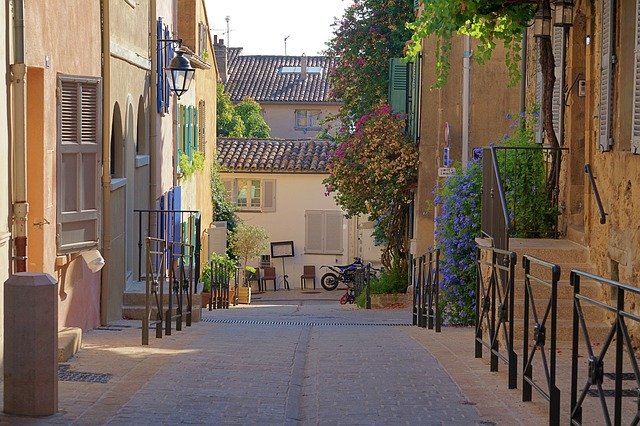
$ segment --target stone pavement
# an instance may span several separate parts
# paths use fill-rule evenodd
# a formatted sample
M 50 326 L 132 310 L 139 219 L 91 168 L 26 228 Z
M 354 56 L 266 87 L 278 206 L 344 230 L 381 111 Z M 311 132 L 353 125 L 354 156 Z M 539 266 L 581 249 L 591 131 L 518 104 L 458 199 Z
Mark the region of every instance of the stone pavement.
M 204 321 L 160 339 L 151 338 L 149 347 L 141 346 L 140 321 L 121 321 L 84 334 L 82 350 L 63 367 L 66 380 L 59 381 L 59 414 L 45 418 L 25 418 L 0 415 L 2 424 L 262 424 L 382 425 L 393 424 L 457 425 L 488 424 L 546 424 L 546 412 L 542 404 L 521 403 L 518 392 L 507 390 L 503 373 L 490 373 L 485 360 L 472 358 L 472 329 L 447 329 L 437 335 L 433 331 L 406 326 L 412 320 L 408 310 L 360 310 L 353 306 L 337 304 L 342 291 L 327 292 L 321 289 L 315 292 L 298 290 L 270 292 L 254 296 L 252 304 L 227 310 L 203 311 Z

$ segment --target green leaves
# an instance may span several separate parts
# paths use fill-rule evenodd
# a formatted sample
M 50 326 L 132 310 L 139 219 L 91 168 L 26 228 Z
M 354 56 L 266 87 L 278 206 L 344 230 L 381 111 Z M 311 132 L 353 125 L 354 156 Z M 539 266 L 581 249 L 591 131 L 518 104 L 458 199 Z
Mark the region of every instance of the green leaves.
M 271 130 L 265 121 L 261 113 L 261 107 L 256 101 L 250 98 L 243 99 L 239 104 L 234 106 L 229 96 L 225 91 L 222 83 L 217 83 L 217 130 L 218 136 L 236 138 L 268 138 Z

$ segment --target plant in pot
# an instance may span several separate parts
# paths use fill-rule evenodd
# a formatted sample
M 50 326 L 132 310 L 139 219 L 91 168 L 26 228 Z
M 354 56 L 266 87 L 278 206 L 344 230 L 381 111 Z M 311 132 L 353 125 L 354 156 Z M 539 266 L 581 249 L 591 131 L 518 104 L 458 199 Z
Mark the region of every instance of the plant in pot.
M 232 251 L 242 259 L 242 266 L 243 276 L 242 278 L 243 288 L 248 289 L 242 291 L 248 293 L 250 301 L 251 288 L 249 282 L 249 272 L 255 273 L 255 268 L 247 266 L 249 259 L 255 258 L 266 251 L 269 238 L 267 231 L 259 226 L 249 225 L 245 223 L 240 223 L 233 234 L 230 239 L 230 244 Z
M 217 274 L 226 273 L 222 271 L 226 271 L 227 277 L 230 282 L 235 273 L 235 268 L 236 264 L 235 261 L 217 253 L 212 253 L 208 263 L 207 262 L 202 271 L 200 280 L 202 284 L 201 299 L 202 297 L 202 306 L 205 307 L 209 301 L 211 297 L 212 286 L 214 285 L 214 276 Z M 233 299 L 233 295 L 231 294 L 228 298 Z M 219 279 L 223 277 L 219 276 L 216 278 Z M 230 292 L 232 292 L 233 288 L 230 288 Z

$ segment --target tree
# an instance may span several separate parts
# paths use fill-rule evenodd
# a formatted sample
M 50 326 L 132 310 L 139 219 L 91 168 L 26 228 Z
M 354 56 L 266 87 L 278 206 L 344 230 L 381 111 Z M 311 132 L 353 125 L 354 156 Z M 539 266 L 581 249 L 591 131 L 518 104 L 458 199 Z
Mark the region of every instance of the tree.
M 329 162 L 328 168 L 330 176 L 324 180 L 328 194 L 333 193 L 336 200 L 350 215 L 365 214 L 378 223 L 382 236 L 387 244 L 383 261 L 386 267 L 391 267 L 393 262 L 403 259 L 407 248 L 407 243 L 404 231 L 405 213 L 412 198 L 412 191 L 417 180 L 418 151 L 416 146 L 406 134 L 404 117 L 393 112 L 388 104 L 384 104 L 371 113 L 364 116 L 356 122 L 354 133 L 336 147 Z M 402 267 L 407 266 L 395 264 Z
M 217 86 L 216 100 L 217 102 L 217 114 L 216 118 L 217 122 L 217 136 L 238 138 L 243 136 L 245 131 L 244 124 L 241 118 L 237 113 L 233 104 L 230 99 L 229 95 L 225 92 L 224 85 L 218 81 Z
M 440 87 L 446 80 L 449 67 L 448 53 L 450 49 L 452 37 L 457 33 L 471 36 L 479 40 L 479 44 L 474 56 L 480 63 L 489 58 L 498 41 L 502 41 L 508 51 L 506 62 L 513 84 L 519 80 L 520 44 L 523 34 L 537 11 L 551 17 L 551 0 L 420 0 L 423 6 L 422 14 L 412 23 L 407 26 L 414 31 L 411 42 L 407 50 L 407 55 L 412 58 L 420 51 L 422 40 L 430 35 L 436 37 L 436 68 L 437 80 L 435 86 Z M 536 37 L 539 49 L 539 61 L 543 78 L 541 114 L 544 131 L 551 147 L 559 147 L 557 136 L 553 127 L 553 88 L 556 80 L 554 72 L 555 64 L 550 36 Z M 552 169 L 547 182 L 547 195 L 551 200 L 556 184 L 556 174 Z M 552 161 L 554 168 L 559 166 L 559 159 Z M 559 155 L 554 151 L 554 156 Z
M 256 257 L 264 253 L 267 248 L 267 243 L 269 239 L 269 236 L 266 230 L 260 227 L 246 224 L 241 222 L 238 225 L 235 232 L 230 236 L 230 246 L 234 253 L 243 259 L 243 270 L 247 270 L 247 263 L 249 259 Z
M 243 99 L 240 103 L 235 106 L 235 110 L 241 119 L 244 125 L 244 129 L 243 137 L 250 138 L 268 138 L 270 135 L 270 128 L 267 124 L 262 115 L 262 110 L 259 104 L 254 100 L 248 97 Z
M 330 72 L 333 89 L 332 96 L 342 102 L 339 115 L 343 123 L 352 123 L 360 117 L 374 110 L 379 104 L 387 100 L 389 59 L 395 57 L 402 57 L 404 47 L 412 32 L 406 28 L 406 23 L 414 20 L 413 4 L 412 0 L 358 0 L 346 9 L 342 18 L 336 20 L 333 25 L 334 29 L 331 40 L 327 43 L 328 47 L 326 55 L 336 60 L 336 67 Z

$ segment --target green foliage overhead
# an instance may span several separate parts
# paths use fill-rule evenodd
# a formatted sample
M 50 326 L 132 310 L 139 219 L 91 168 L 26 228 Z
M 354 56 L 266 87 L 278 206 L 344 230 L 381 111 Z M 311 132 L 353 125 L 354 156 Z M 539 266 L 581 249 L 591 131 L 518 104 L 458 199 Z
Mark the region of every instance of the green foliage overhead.
M 451 46 L 451 39 L 457 34 L 468 35 L 478 40 L 478 45 L 474 53 L 474 58 L 481 63 L 487 60 L 496 46 L 497 41 L 503 42 L 507 51 L 506 62 L 512 85 L 519 81 L 520 44 L 523 31 L 532 20 L 538 5 L 538 0 L 419 0 L 423 7 L 423 11 L 414 22 L 409 22 L 406 26 L 414 32 L 407 50 L 407 56 L 414 57 L 421 49 L 422 40 L 430 36 L 435 37 L 436 71 L 436 80 L 435 87 L 441 87 L 446 80 L 449 68 L 448 54 Z
M 343 101 L 339 114 L 343 123 L 351 123 L 387 100 L 389 59 L 395 57 L 402 57 L 405 45 L 411 36 L 411 32 L 405 24 L 414 20 L 413 0 L 357 0 L 347 7 L 343 16 L 334 22 L 332 39 L 328 42 L 327 56 L 337 59 L 337 63 L 331 74 L 333 89 L 332 97 Z

